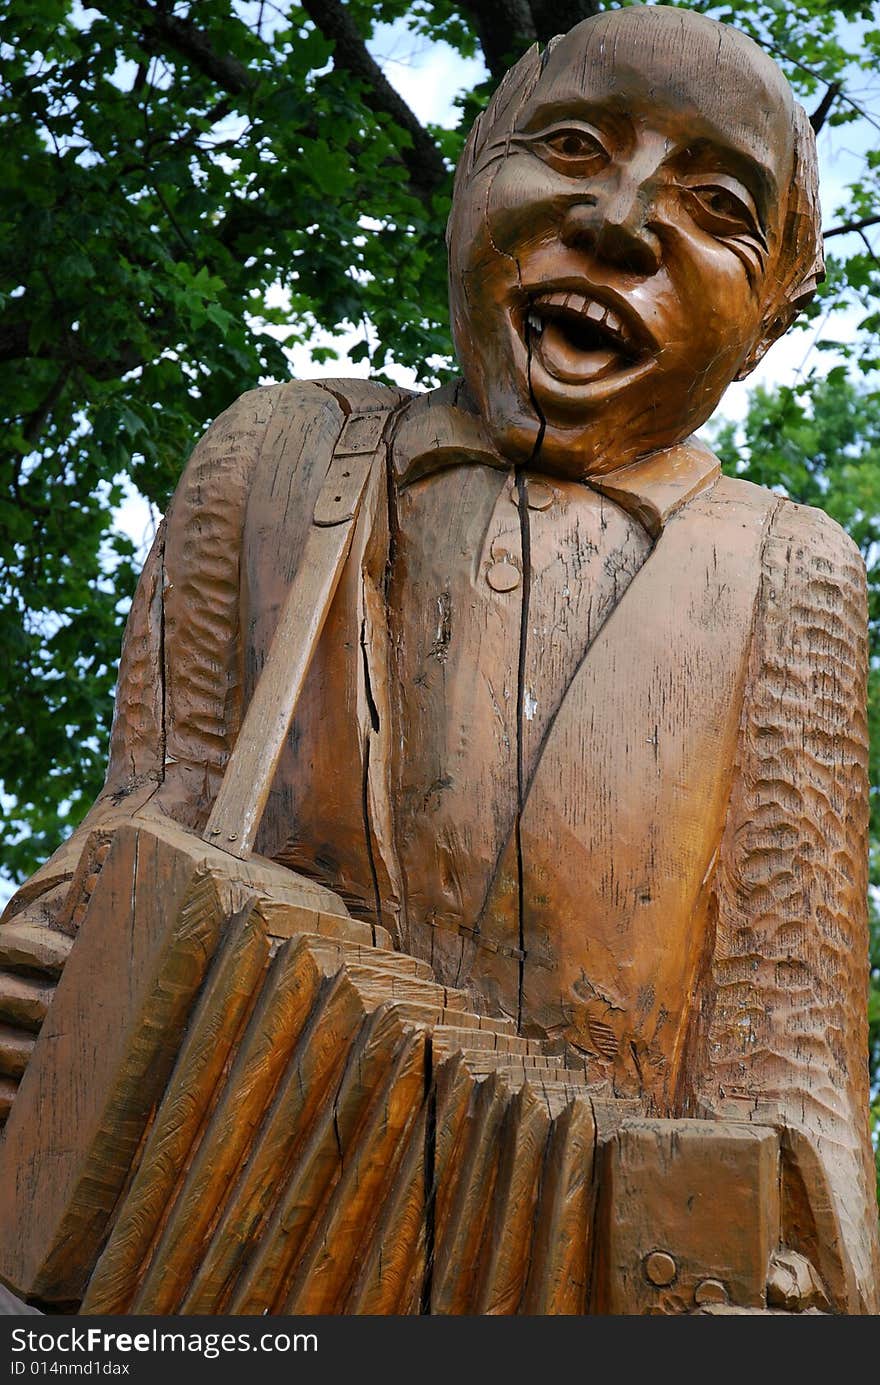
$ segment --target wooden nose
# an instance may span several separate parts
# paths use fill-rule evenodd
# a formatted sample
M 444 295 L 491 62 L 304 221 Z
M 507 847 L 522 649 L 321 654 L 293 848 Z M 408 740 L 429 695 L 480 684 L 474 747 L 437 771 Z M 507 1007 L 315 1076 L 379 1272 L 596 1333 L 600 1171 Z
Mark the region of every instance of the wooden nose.
M 637 195 L 630 198 L 616 198 L 613 203 L 597 200 L 589 204 L 579 204 L 569 209 L 563 222 L 562 239 L 569 246 L 586 245 L 597 258 L 633 273 L 644 275 L 654 274 L 659 268 L 661 261 L 661 246 L 658 238 L 645 223 L 643 204 Z

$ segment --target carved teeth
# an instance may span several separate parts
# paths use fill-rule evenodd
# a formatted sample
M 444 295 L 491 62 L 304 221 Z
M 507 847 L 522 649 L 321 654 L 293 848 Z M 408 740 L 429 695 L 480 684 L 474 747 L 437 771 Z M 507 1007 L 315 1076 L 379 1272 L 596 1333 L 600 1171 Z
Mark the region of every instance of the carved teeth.
M 553 310 L 582 317 L 597 326 L 601 326 L 611 335 L 619 339 L 622 346 L 631 348 L 635 345 L 631 334 L 624 321 L 614 310 L 587 296 L 575 291 L 556 291 L 536 296 L 528 316 L 529 326 L 538 333 L 544 328 L 543 316 L 552 315 Z

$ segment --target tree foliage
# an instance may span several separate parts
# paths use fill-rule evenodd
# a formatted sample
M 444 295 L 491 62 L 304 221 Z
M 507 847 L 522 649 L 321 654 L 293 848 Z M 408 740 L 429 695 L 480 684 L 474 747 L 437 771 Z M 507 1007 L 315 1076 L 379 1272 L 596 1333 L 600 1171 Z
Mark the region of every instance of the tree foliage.
M 509 64 L 525 49 L 604 7 L 593 0 L 307 0 L 300 4 L 167 0 L 0 0 L 0 376 L 4 447 L 0 456 L 0 723 L 19 732 L 0 739 L 5 872 L 20 880 L 80 817 L 101 784 L 122 618 L 136 578 L 137 554 L 112 517 L 126 484 L 163 509 L 199 432 L 242 390 L 291 370 L 282 345 L 313 342 L 319 329 L 360 331 L 354 351 L 379 378 L 392 362 L 410 367 L 429 385 L 451 368 L 442 237 L 454 162 L 466 129 Z M 871 151 L 828 236 L 829 278 L 812 315 L 825 345 L 834 342 L 836 309 L 856 306 L 861 324 L 857 343 L 846 346 L 858 384 L 841 369 L 754 399 L 743 438 L 724 432 L 719 443 L 731 467 L 830 512 L 853 533 L 869 564 L 872 608 L 872 726 L 878 723 L 880 404 L 869 373 L 880 363 L 880 276 L 868 233 L 880 217 L 880 154 Z M 699 1 L 691 6 L 747 30 L 778 57 L 818 126 L 868 120 L 849 91 L 880 57 L 880 30 L 867 0 L 744 0 L 736 6 Z M 378 26 L 389 23 L 486 61 L 487 80 L 458 96 L 459 122 L 452 129 L 422 126 L 377 63 L 370 44 Z M 871 769 L 876 794 L 880 735 Z

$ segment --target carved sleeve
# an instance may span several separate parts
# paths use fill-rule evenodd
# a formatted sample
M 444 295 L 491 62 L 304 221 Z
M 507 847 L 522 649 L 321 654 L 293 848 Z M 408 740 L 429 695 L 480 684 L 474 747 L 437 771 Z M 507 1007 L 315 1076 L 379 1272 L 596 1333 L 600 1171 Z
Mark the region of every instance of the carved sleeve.
M 854 1312 L 873 1302 L 877 1247 L 873 1170 L 867 1158 L 867 864 L 868 796 L 866 700 L 867 622 L 864 570 L 857 548 L 826 515 L 782 500 L 773 518 L 765 545 L 736 776 L 717 870 L 715 955 L 703 1000 L 706 1043 L 701 1095 L 710 1108 L 732 1100 L 773 1103 L 784 1123 L 803 1133 L 816 1161 L 817 1183 L 805 1189 L 809 1217 L 830 1216 L 845 1266 L 843 1294 Z
M 214 423 L 191 456 L 170 506 L 162 570 L 161 628 L 154 657 L 156 682 L 161 689 L 162 705 L 153 736 L 161 809 L 186 826 L 200 831 L 210 809 L 241 719 L 243 658 L 240 601 L 243 532 L 251 480 L 281 398 L 297 386 L 275 386 L 246 393 Z M 133 755 L 122 751 L 123 743 L 134 748 L 139 734 L 138 717 L 125 719 L 126 689 L 120 680 L 109 777 Z

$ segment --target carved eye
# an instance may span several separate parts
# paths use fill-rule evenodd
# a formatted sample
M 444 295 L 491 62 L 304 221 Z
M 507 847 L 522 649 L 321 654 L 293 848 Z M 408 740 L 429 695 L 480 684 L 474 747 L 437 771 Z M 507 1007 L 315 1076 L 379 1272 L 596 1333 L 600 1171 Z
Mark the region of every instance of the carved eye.
M 728 191 L 720 188 L 707 188 L 696 192 L 699 201 L 709 210 L 722 216 L 733 217 L 740 213 L 742 208 L 736 197 Z
M 544 161 L 560 172 L 572 177 L 589 177 L 600 171 L 609 161 L 610 156 L 599 138 L 587 127 L 566 125 L 547 130 L 534 138 L 534 144 Z
M 750 197 L 747 191 L 728 185 L 717 182 L 694 183 L 686 187 L 684 193 L 690 214 L 701 227 L 719 238 L 746 236 L 753 238 L 758 244 L 765 247 L 766 242 Z
M 576 130 L 560 131 L 547 140 L 547 144 L 558 152 L 570 157 L 581 157 L 602 152 L 596 141 L 582 132 Z

